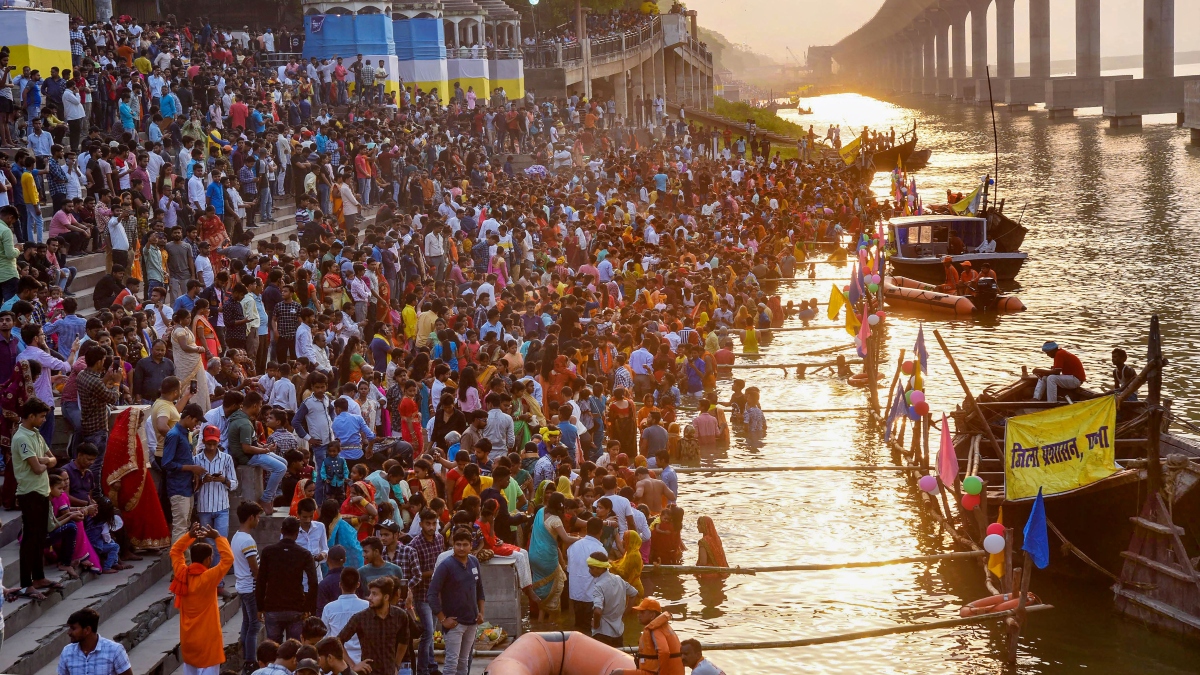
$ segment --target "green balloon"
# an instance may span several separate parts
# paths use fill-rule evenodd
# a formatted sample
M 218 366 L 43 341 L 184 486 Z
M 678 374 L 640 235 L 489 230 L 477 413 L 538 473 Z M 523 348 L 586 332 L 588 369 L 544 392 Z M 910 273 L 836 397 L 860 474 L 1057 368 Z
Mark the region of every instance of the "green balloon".
M 879 289 L 879 285 L 874 283 L 871 283 L 867 285 L 868 290 L 872 293 L 876 293 Z
M 963 489 L 967 494 L 976 495 L 980 494 L 982 492 L 984 485 L 982 480 L 977 476 L 968 476 L 963 481 Z

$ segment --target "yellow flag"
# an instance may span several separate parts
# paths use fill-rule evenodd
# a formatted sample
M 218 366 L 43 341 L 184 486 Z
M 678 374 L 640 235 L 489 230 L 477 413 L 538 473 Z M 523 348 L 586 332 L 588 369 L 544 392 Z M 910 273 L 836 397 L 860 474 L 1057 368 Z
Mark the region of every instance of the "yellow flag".
M 845 164 L 849 165 L 853 164 L 857 157 L 861 146 L 861 138 L 857 136 L 854 140 L 843 146 L 838 152 Z
M 845 326 L 845 330 L 853 337 L 857 336 L 861 323 L 852 309 L 848 307 L 846 313 Z
M 834 283 L 831 287 L 831 291 L 827 313 L 829 320 L 836 320 L 841 307 L 848 301 L 840 288 L 839 289 Z
M 981 185 L 957 202 L 951 205 L 951 208 L 956 214 L 961 215 L 968 212 L 974 213 L 971 207 L 983 187 Z
M 1005 570 L 1004 564 L 1005 560 L 1004 551 L 1000 553 L 990 555 L 988 559 L 987 568 L 991 572 L 998 578 L 1003 578 Z M 998 509 L 996 523 L 1003 524 L 1002 506 Z

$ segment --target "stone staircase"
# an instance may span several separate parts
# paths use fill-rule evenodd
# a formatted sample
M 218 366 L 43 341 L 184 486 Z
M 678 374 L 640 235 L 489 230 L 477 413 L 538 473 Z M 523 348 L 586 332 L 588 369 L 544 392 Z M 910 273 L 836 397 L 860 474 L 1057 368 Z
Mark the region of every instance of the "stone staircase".
M 47 600 L 40 602 L 24 599 L 4 604 L 5 640 L 0 656 L 0 672 L 9 675 L 54 675 L 62 649 L 70 642 L 66 622 L 71 613 L 86 607 L 94 608 L 100 616 L 99 634 L 126 647 L 135 675 L 168 675 L 179 669 L 179 619 L 169 588 L 171 577 L 169 554 L 159 556 L 146 556 L 143 561 L 131 563 L 135 568 L 112 575 L 84 575 L 82 580 L 67 581 L 56 569 L 47 568 L 47 578 L 63 582 L 65 589 L 47 594 Z M 19 513 L 8 511 L 0 536 L 0 555 L 4 562 L 4 584 L 10 588 L 19 584 L 17 537 L 20 531 Z M 227 662 L 226 667 L 240 667 L 240 650 L 238 643 L 241 627 L 240 600 L 235 597 L 221 602 L 221 614 L 227 651 L 239 663 Z M 260 548 L 278 541 L 282 514 L 263 519 L 256 537 Z M 232 586 L 232 573 L 225 583 Z
M 71 290 L 75 293 L 78 304 L 78 315 L 85 318 L 95 313 L 93 305 L 92 292 L 98 282 L 106 273 L 106 253 L 100 252 L 69 258 L 67 265 L 77 268 L 77 275 L 71 286 Z M 297 232 L 292 198 L 279 198 L 276 204 L 276 222 L 261 224 L 253 229 L 255 246 L 260 241 L 275 238 L 284 243 L 290 235 Z

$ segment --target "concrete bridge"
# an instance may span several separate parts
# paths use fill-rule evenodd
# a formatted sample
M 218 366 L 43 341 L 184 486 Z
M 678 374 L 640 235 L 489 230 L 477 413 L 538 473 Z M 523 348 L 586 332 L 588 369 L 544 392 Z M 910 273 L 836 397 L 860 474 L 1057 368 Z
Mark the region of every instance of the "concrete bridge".
M 662 95 L 668 101 L 689 108 L 708 110 L 712 107 L 714 76 L 712 54 L 698 39 L 696 12 L 663 14 L 640 28 L 619 34 L 593 38 L 587 35 L 585 22 L 577 20 L 578 41 L 567 45 L 543 45 L 534 50 L 527 47 L 524 61 L 526 88 L 534 91 L 538 98 L 553 96 L 565 97 L 574 93 L 590 98 L 615 99 L 617 114 L 624 116 L 637 113 L 632 106 L 639 96 L 643 101 Z
M 1029 0 L 1030 76 L 1014 76 L 1014 0 L 886 0 L 878 13 L 863 26 L 830 49 L 841 76 L 858 85 L 879 90 L 909 92 L 974 101 L 990 100 L 985 70 L 988 58 L 988 9 L 995 3 L 998 66 L 992 71 L 991 97 L 1015 110 L 1043 102 L 1051 117 L 1071 117 L 1077 108 L 1102 106 L 1111 126 L 1140 126 L 1143 114 L 1175 113 L 1183 118 L 1186 83 L 1200 76 L 1174 76 L 1174 28 L 1175 0 L 1143 0 L 1143 77 L 1100 75 L 1100 0 L 1075 0 L 1076 75 L 1067 77 L 1050 77 L 1050 47 L 1051 41 L 1050 0 Z M 970 58 L 965 51 L 969 16 L 971 43 Z

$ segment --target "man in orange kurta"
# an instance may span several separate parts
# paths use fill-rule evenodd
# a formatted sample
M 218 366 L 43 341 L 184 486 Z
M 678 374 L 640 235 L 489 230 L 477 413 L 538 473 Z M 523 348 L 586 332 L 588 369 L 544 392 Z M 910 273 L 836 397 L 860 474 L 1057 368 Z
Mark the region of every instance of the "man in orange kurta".
M 170 551 L 174 578 L 169 589 L 175 596 L 174 603 L 180 614 L 180 653 L 185 675 L 217 675 L 225 661 L 224 644 L 217 591 L 218 585 L 233 565 L 233 555 L 228 541 L 214 529 L 196 524 L 190 531 L 175 542 Z M 214 539 L 221 562 L 215 567 L 210 567 L 214 553 L 210 545 L 199 540 Z M 188 565 L 184 553 L 190 548 L 192 563 Z

